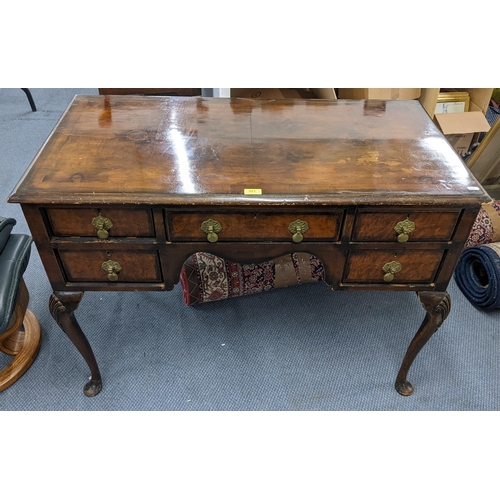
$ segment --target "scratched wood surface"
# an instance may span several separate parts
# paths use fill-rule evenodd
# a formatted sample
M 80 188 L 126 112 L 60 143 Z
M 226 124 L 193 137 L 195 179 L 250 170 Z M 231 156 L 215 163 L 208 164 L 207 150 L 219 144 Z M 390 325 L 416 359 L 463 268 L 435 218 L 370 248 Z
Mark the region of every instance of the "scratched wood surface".
M 434 204 L 459 196 L 464 204 L 477 204 L 479 198 L 487 198 L 471 177 L 467 169 L 417 101 L 363 101 L 219 99 L 196 97 L 76 96 L 58 126 L 17 187 L 9 201 L 28 203 L 53 203 L 63 199 L 67 203 L 190 203 L 204 204 L 245 203 L 252 197 L 243 196 L 244 188 L 260 188 L 263 194 L 250 202 L 274 203 L 281 200 L 300 203 L 345 202 L 346 197 L 358 202 L 378 197 L 397 197 L 401 203 Z

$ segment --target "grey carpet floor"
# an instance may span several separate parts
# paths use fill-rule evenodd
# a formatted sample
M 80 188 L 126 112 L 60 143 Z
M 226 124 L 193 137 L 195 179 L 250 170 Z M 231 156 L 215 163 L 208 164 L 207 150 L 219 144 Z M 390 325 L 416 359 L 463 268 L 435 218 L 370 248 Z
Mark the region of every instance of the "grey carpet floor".
M 500 311 L 487 312 L 476 310 L 463 296 L 452 280 L 449 287 L 452 303 L 452 313 L 415 360 L 408 377 L 416 389 L 411 397 L 400 396 L 394 389 L 394 380 L 407 348 L 425 313 L 414 293 L 331 292 L 324 284 L 307 285 L 187 308 L 184 304 L 179 287 L 168 293 L 86 293 L 76 315 L 93 348 L 103 377 L 103 391 L 94 398 L 86 398 L 81 391 L 89 372 L 81 356 L 55 323 L 47 310 L 51 289 L 34 246 L 25 278 L 30 294 L 30 308 L 39 318 L 43 337 L 40 353 L 29 371 L 11 387 L 0 393 L 0 410 L 11 410 L 500 410 L 500 342 L 499 327 Z M 7 204 L 6 199 L 75 94 L 97 94 L 97 89 L 31 89 L 38 111 L 33 113 L 22 89 L 0 89 L 0 214 L 18 219 L 17 232 L 29 232 L 19 205 Z M 5 364 L 11 359 L 2 354 L 0 363 Z

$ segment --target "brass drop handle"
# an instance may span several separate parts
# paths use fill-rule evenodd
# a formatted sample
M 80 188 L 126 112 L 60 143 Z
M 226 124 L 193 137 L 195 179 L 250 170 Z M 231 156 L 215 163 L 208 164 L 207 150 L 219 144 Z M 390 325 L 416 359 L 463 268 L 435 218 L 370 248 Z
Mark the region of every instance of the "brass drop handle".
M 92 219 L 92 226 L 97 229 L 97 236 L 102 239 L 107 239 L 109 236 L 109 231 L 113 226 L 112 221 L 108 218 L 107 218 L 100 215 Z
M 397 241 L 401 243 L 407 242 L 409 238 L 409 234 L 415 230 L 415 223 L 409 220 L 408 216 L 404 221 L 399 221 L 393 229 L 398 233 Z
M 217 233 L 219 233 L 222 229 L 222 225 L 218 221 L 211 219 L 207 219 L 209 220 L 203 222 L 201 226 L 201 230 L 207 233 L 207 240 L 212 243 L 218 242 L 218 237 Z
M 303 239 L 303 234 L 309 230 L 309 227 L 307 223 L 299 219 L 290 223 L 287 229 L 293 234 L 292 239 L 294 243 L 300 243 Z
M 102 263 L 101 268 L 104 270 L 108 273 L 108 280 L 111 281 L 117 281 L 118 279 L 118 273 L 122 270 L 122 266 L 117 262 L 110 260 L 109 260 Z
M 402 266 L 399 262 L 393 261 L 392 261 L 385 264 L 382 269 L 386 274 L 384 276 L 384 281 L 389 282 L 393 280 L 394 279 L 394 275 L 402 270 Z

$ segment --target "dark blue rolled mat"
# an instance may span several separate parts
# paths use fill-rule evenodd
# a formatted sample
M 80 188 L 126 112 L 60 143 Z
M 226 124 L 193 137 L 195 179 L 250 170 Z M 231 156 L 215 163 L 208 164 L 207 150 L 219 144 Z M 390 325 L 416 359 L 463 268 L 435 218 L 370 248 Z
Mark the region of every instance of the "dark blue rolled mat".
M 458 286 L 465 296 L 474 306 L 485 309 L 493 309 L 500 308 L 500 243 L 492 243 L 468 248 L 463 251 L 455 270 L 455 279 Z

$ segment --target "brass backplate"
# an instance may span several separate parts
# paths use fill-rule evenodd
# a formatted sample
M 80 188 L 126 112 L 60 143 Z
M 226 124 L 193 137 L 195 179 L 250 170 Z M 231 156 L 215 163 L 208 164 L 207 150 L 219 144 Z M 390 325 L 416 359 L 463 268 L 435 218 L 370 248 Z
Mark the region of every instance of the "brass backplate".
M 382 269 L 386 274 L 384 276 L 384 281 L 389 282 L 393 280 L 394 279 L 394 275 L 402 270 L 402 266 L 399 262 L 393 261 L 392 261 L 385 264 Z
M 408 235 L 415 230 L 415 223 L 409 220 L 408 216 L 404 221 L 398 222 L 394 228 L 398 235 L 397 241 L 401 243 L 406 243 L 410 237 Z
M 102 263 L 101 268 L 104 270 L 108 273 L 108 280 L 111 281 L 117 281 L 118 277 L 118 273 L 122 270 L 122 266 L 117 262 L 115 261 L 109 260 Z
M 309 230 L 309 226 L 308 226 L 307 222 L 297 219 L 289 224 L 288 229 L 293 235 L 292 240 L 296 243 L 300 243 L 303 239 L 303 234 Z
M 201 224 L 201 230 L 207 233 L 207 240 L 212 243 L 218 242 L 218 237 L 217 233 L 222 232 L 222 226 L 220 222 L 212 219 L 208 219 Z
M 103 215 L 99 215 L 92 219 L 91 223 L 93 227 L 97 229 L 97 236 L 102 239 L 107 239 L 109 236 L 109 231 L 113 226 L 112 221 L 108 218 L 101 216 Z

